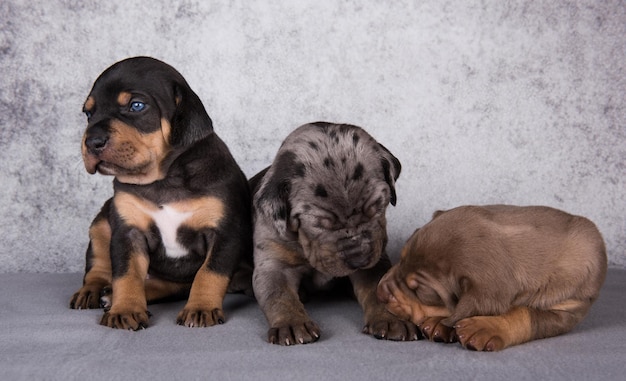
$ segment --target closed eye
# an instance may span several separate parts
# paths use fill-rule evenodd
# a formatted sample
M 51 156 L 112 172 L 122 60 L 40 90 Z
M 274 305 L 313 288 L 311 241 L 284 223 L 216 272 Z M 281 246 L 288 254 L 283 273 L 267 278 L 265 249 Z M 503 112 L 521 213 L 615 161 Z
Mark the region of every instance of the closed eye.
M 319 218 L 318 221 L 318 227 L 321 227 L 325 229 L 330 229 L 334 226 L 335 222 L 335 219 L 333 218 Z
M 145 109 L 146 106 L 145 103 L 138 101 L 134 101 L 130 103 L 129 110 L 132 112 L 139 112 Z

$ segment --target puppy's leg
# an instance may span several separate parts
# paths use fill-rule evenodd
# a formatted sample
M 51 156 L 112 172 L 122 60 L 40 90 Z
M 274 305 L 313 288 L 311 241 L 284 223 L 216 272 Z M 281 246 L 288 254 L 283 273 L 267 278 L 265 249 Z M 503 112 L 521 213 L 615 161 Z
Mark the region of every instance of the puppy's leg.
M 189 327 L 208 327 L 217 324 L 223 324 L 225 321 L 224 313 L 222 307 L 223 301 L 229 282 L 229 277 L 212 271 L 203 265 L 196 275 L 192 284 L 188 301 L 183 309 L 178 315 L 176 320 L 177 324 Z
M 372 268 L 364 270 L 360 270 L 350 275 L 350 279 L 353 285 L 355 295 L 358 301 L 364 310 L 365 322 L 362 332 L 373 336 L 379 339 L 385 339 L 397 341 L 405 341 L 418 340 L 420 336 L 416 325 L 409 321 L 400 319 L 388 312 L 384 304 L 380 302 L 377 296 L 377 287 L 379 282 L 382 277 L 390 268 L 390 260 L 385 254 L 382 259 Z
M 148 327 L 149 314 L 147 310 L 147 304 L 144 284 L 147 274 L 149 262 L 148 256 L 141 252 L 132 252 L 128 254 L 127 268 L 125 272 L 121 275 L 114 274 L 112 285 L 112 304 L 110 309 L 105 312 L 101 320 L 100 324 L 113 328 L 118 328 L 130 330 L 136 330 Z
M 147 304 L 157 303 L 167 301 L 187 299 L 191 287 L 191 283 L 184 283 L 167 281 L 162 279 L 148 277 L 145 281 L 144 285 L 145 289 Z M 100 304 L 105 310 L 109 310 L 112 304 L 112 290 L 110 286 L 105 286 L 100 293 Z
M 110 252 L 111 232 L 111 228 L 107 218 L 106 203 L 105 207 L 96 218 L 92 224 L 89 231 L 90 241 L 86 256 L 86 270 L 83 281 L 83 285 L 72 297 L 70 303 L 70 308 L 75 309 L 90 309 L 102 307 L 100 298 L 104 289 L 110 287 L 112 276 Z
M 242 293 L 253 298 L 254 296 L 252 284 L 253 264 L 243 259 L 238 265 L 232 277 L 229 285 L 227 291 L 229 293 Z
M 257 261 L 253 276 L 253 284 L 255 295 L 262 311 L 263 311 L 270 326 L 268 333 L 268 343 L 284 345 L 303 344 L 317 341 L 320 336 L 320 330 L 316 323 L 311 320 L 307 314 L 303 305 L 298 296 L 298 290 L 302 274 L 294 268 L 278 260 L 268 259 L 262 261 Z
M 189 327 L 208 327 L 217 324 L 223 324 L 225 321 L 224 313 L 222 307 L 224 298 L 230 281 L 230 277 L 226 269 L 217 267 L 221 265 L 227 268 L 233 268 L 235 265 L 225 265 L 221 262 L 233 262 L 233 256 L 229 254 L 236 252 L 228 245 L 235 243 L 226 241 L 217 242 L 217 234 L 212 230 L 207 230 L 205 241 L 209 244 L 205 261 L 196 274 L 189 293 L 189 297 L 185 307 L 181 310 L 176 319 L 177 324 Z M 220 253 L 217 252 L 217 247 L 220 247 Z
M 477 316 L 463 319 L 456 323 L 455 328 L 459 342 L 466 348 L 479 351 L 495 351 L 526 342 L 537 339 L 555 336 L 569 331 L 586 315 L 591 303 L 577 300 L 569 300 L 554 306 L 548 310 L 541 310 L 525 307 L 516 307 L 504 314 L 495 316 Z

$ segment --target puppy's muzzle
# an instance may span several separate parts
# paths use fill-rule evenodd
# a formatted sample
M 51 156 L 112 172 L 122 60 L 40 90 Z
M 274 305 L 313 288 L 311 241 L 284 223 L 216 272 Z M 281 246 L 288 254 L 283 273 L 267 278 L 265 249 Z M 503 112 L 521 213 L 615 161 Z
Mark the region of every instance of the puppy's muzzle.
M 109 140 L 109 134 L 101 128 L 92 128 L 87 134 L 85 138 L 85 145 L 89 153 L 96 156 L 100 154 L 105 148 Z
M 88 138 L 85 142 L 85 144 L 88 150 L 91 154 L 97 155 L 103 151 L 106 146 L 108 139 L 107 137 L 91 137 L 93 138 Z
M 373 249 L 371 240 L 367 237 L 361 234 L 360 234 L 338 240 L 338 244 L 339 256 L 350 269 L 354 270 L 368 266 L 371 260 L 371 253 Z

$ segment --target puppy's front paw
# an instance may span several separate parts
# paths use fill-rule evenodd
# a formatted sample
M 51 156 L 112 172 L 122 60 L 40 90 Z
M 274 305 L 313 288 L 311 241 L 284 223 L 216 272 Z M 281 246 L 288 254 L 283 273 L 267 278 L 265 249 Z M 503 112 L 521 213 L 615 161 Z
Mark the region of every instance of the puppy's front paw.
M 105 312 L 99 324 L 112 328 L 130 330 L 134 331 L 147 328 L 150 315 L 148 311 L 119 311 L 112 309 Z
M 75 293 L 72 297 L 70 301 L 70 309 L 96 309 L 101 307 L 100 298 L 103 287 L 100 285 L 85 285 Z
M 177 324 L 189 327 L 209 327 L 218 324 L 223 324 L 225 321 L 224 315 L 222 309 L 218 308 L 210 309 L 197 308 L 185 307 L 178 315 L 176 320 Z
M 402 320 L 395 317 L 390 314 L 386 314 L 377 319 L 373 319 L 365 324 L 362 331 L 363 333 L 372 335 L 378 339 L 385 339 L 395 341 L 412 341 L 421 339 L 421 335 L 416 325 L 408 321 Z
M 431 341 L 436 342 L 451 343 L 456 341 L 456 336 L 455 329 L 447 326 L 441 323 L 444 317 L 427 317 L 423 322 L 418 325 L 420 329 L 425 338 L 429 339 Z
M 320 330 L 316 323 L 312 321 L 307 321 L 302 323 L 288 324 L 279 326 L 275 326 L 269 329 L 268 334 L 268 342 L 274 344 L 285 345 L 287 346 L 297 344 L 305 344 L 314 342 L 318 340 L 320 336 Z

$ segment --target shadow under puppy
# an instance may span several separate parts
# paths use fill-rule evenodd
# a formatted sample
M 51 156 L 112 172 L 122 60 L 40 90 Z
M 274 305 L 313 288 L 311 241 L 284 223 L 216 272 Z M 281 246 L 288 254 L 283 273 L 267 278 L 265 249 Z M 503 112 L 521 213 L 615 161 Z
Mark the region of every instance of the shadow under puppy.
M 269 323 L 268 341 L 275 344 L 288 345 L 315 342 L 320 336 L 320 328 L 308 316 L 299 297 L 299 289 L 304 285 L 320 288 L 330 286 L 335 277 L 349 277 L 356 297 L 365 312 L 364 333 L 392 340 L 416 340 L 418 332 L 417 327 L 409 322 L 404 322 L 387 312 L 376 296 L 376 287 L 381 277 L 391 266 L 385 250 L 387 239 L 385 213 L 387 205 L 396 203 L 395 184 L 401 169 L 400 162 L 360 127 L 319 122 L 300 126 L 285 139 L 272 165 L 250 180 L 253 191 L 254 219 L 254 258 L 255 266 L 253 278 L 254 293 Z
M 382 279 L 378 287 L 378 296 L 391 312 L 418 325 L 425 336 L 434 341 L 447 342 L 459 341 L 465 348 L 481 351 L 494 351 L 532 340 L 555 336 L 569 331 L 583 319 L 598 295 L 607 271 L 607 259 L 602 236 L 592 222 L 585 218 L 547 207 L 535 206 L 524 207 L 493 205 L 489 206 L 465 206 L 435 213 L 433 219 L 410 237 L 402 251 L 400 263 L 395 265 Z
M 82 288 L 71 297 L 70 307 L 76 309 L 106 307 L 100 323 L 109 327 L 135 330 L 147 327 L 149 318 L 147 303 L 170 298 L 188 297 L 188 302 L 177 317 L 177 323 L 190 327 L 203 327 L 225 322 L 221 304 L 230 284 L 232 290 L 239 287 L 230 281 L 239 264 L 252 263 L 251 197 L 247 180 L 225 145 L 213 130 L 212 122 L 200 100 L 180 74 L 171 66 L 150 57 L 134 57 L 119 62 L 106 69 L 95 82 L 83 108 L 89 122 L 82 143 L 82 155 L 87 172 L 113 176 L 114 196 L 106 202 L 90 227 L 90 241 L 86 255 L 86 270 Z M 247 284 L 251 290 L 251 267 Z

